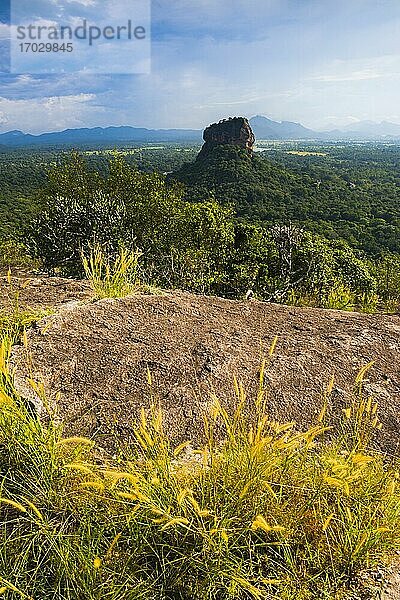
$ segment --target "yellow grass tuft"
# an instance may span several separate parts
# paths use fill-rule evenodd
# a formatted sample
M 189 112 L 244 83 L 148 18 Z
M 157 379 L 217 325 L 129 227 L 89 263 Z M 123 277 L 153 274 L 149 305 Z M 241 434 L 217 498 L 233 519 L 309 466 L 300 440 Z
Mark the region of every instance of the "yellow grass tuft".
M 62 438 L 62 428 L 51 421 L 47 426 L 30 416 L 14 393 L 8 365 L 9 343 L 4 341 L 0 348 L 0 462 L 3 475 L 0 502 L 0 557 L 2 573 L 0 592 L 22 598 L 70 597 L 105 598 L 120 600 L 147 598 L 181 597 L 202 600 L 209 598 L 279 600 L 330 598 L 346 598 L 358 575 L 388 559 L 400 545 L 400 498 L 398 457 L 386 457 L 377 452 L 371 442 L 380 424 L 377 406 L 373 399 L 364 397 L 362 385 L 371 364 L 364 366 L 357 377 L 354 400 L 343 412 L 340 427 L 333 430 L 329 425 L 329 397 L 333 388 L 333 378 L 325 385 L 318 419 L 304 432 L 293 423 L 278 423 L 268 416 L 268 393 L 263 380 L 277 343 L 275 337 L 267 360 L 261 364 L 259 388 L 254 398 L 248 397 L 237 379 L 232 387 L 236 403 L 229 410 L 214 393 L 210 413 L 205 420 L 204 444 L 180 458 L 189 441 L 174 447 L 164 433 L 162 413 L 156 402 L 150 411 L 143 411 L 135 428 L 136 444 L 127 460 L 119 456 L 103 464 L 92 441 L 82 436 Z
M 87 278 L 91 284 L 94 292 L 97 299 L 110 298 L 121 298 L 133 294 L 141 293 L 151 290 L 141 282 L 139 278 L 139 261 L 142 253 L 139 250 L 131 251 L 121 247 L 118 253 L 113 259 L 109 256 L 104 247 L 99 244 L 96 244 L 90 248 L 88 254 L 82 253 L 82 261 L 85 273 Z

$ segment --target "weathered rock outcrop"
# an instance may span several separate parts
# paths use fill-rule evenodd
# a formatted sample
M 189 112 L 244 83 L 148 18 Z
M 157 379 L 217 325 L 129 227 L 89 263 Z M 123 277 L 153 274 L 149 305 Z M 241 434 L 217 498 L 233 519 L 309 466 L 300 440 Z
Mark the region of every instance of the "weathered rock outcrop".
M 208 156 L 215 147 L 221 145 L 232 145 L 241 147 L 247 150 L 251 155 L 255 140 L 254 134 L 248 120 L 243 117 L 232 117 L 234 118 L 224 119 L 217 123 L 212 124 L 204 130 L 203 137 L 205 142 L 197 158 L 201 160 Z
M 269 394 L 268 405 L 271 417 L 281 420 L 295 420 L 302 428 L 314 422 L 321 408 L 323 391 L 332 374 L 336 377 L 331 399 L 332 415 L 338 415 L 351 404 L 355 377 L 360 367 L 375 360 L 365 379 L 365 391 L 378 400 L 383 428 L 379 433 L 381 446 L 394 453 L 399 440 L 400 420 L 398 408 L 400 397 L 400 320 L 399 316 L 371 315 L 269 304 L 256 301 L 242 302 L 176 292 L 161 296 L 140 296 L 65 306 L 57 313 L 44 319 L 27 333 L 33 364 L 33 377 L 44 382 L 50 403 L 64 423 L 66 434 L 94 436 L 100 445 L 112 450 L 118 442 L 129 444 L 133 437 L 133 427 L 142 407 L 150 408 L 151 394 L 147 380 L 148 368 L 153 376 L 153 392 L 165 413 L 165 430 L 174 442 L 192 440 L 195 444 L 201 442 L 204 415 L 211 406 L 210 392 L 214 391 L 226 406 L 234 405 L 233 377 L 237 376 L 252 398 L 257 393 L 261 355 L 266 354 L 275 335 L 279 336 L 275 352 L 265 374 Z M 30 370 L 26 365 L 26 349 L 15 347 L 12 359 L 16 372 L 16 381 L 22 394 L 32 401 L 27 383 Z
M 18 305 L 21 310 L 37 310 L 49 308 L 53 309 L 74 301 L 79 301 L 88 300 L 93 297 L 93 290 L 89 282 L 56 277 L 40 276 L 32 277 L 22 273 L 20 277 L 13 276 L 11 279 L 11 287 L 7 276 L 0 276 L 0 310 L 12 311 L 15 304 L 15 293 L 18 293 Z

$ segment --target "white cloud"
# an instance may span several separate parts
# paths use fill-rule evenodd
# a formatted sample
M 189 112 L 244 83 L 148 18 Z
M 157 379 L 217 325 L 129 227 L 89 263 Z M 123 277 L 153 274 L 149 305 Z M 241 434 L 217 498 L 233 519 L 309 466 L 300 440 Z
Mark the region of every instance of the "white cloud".
M 80 4 L 86 7 L 89 6 L 93 6 L 97 4 L 97 0 L 65 0 L 68 2 L 66 3 L 75 4 Z
M 332 83 L 362 81 L 395 77 L 400 75 L 400 55 L 388 55 L 386 56 L 371 57 L 363 59 L 343 60 L 335 60 L 326 66 L 327 72 L 322 73 L 309 78 L 309 81 Z
M 380 73 L 367 69 L 362 71 L 356 71 L 347 75 L 333 74 L 322 75 L 312 78 L 313 81 L 330 82 L 361 81 L 364 80 L 377 79 L 387 77 L 388 75 L 384 73 Z
M 125 124 L 152 127 L 200 127 L 229 114 L 264 114 L 273 118 L 297 121 L 316 129 L 351 123 L 352 119 L 399 120 L 388 116 L 397 113 L 400 90 L 400 57 L 399 52 L 400 0 L 337 0 L 333 3 L 307 0 L 197 0 L 191 3 L 184 0 L 153 0 L 153 71 L 150 76 L 117 77 L 72 73 L 61 76 L 21 76 L 1 79 L 1 95 L 15 103 L 0 107 L 9 120 L 8 127 L 40 131 L 65 127 Z M 13 0 L 25 7 L 26 14 L 45 14 L 47 19 L 67 19 L 84 13 L 89 20 L 105 15 L 112 6 L 113 17 L 123 20 L 129 11 L 121 12 L 128 0 Z M 82 102 L 75 100 L 82 93 L 96 96 Z M 110 53 L 105 60 L 115 60 Z
M 11 34 L 11 30 L 10 26 L 4 23 L 0 23 L 0 40 L 10 39 Z
M 47 97 L 43 98 L 11 100 L 0 96 L 0 120 L 2 131 L 16 128 L 31 133 L 38 133 L 43 131 L 60 130 L 71 127 L 84 127 L 91 115 L 92 110 L 91 103 L 97 97 L 93 94 L 79 94 L 75 95 Z

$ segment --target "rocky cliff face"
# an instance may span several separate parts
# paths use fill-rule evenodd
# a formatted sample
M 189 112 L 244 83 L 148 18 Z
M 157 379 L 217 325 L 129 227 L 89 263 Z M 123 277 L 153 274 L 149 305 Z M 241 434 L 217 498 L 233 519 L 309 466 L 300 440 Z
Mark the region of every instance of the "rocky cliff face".
M 247 150 L 251 155 L 255 140 L 254 134 L 248 120 L 243 117 L 232 117 L 234 118 L 225 119 L 211 125 L 205 129 L 203 134 L 204 144 L 198 156 L 198 160 L 207 157 L 214 148 L 219 145 L 232 145 L 239 146 Z

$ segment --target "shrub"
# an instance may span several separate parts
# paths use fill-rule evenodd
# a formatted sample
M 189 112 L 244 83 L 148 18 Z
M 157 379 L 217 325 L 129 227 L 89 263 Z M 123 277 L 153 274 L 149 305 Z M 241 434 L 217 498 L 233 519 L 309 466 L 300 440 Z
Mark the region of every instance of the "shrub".
M 6 271 L 11 268 L 16 269 L 14 268 L 28 269 L 30 270 L 37 269 L 39 265 L 38 261 L 33 260 L 29 255 L 27 248 L 21 243 L 11 240 L 0 242 L 0 271 Z
M 292 224 L 279 225 L 266 229 L 253 225 L 239 223 L 236 227 L 235 247 L 230 264 L 231 276 L 230 280 L 242 294 L 251 287 L 259 298 L 281 302 L 290 302 L 294 292 L 298 299 L 312 298 L 315 305 L 329 307 L 332 303 L 329 298 L 337 295 L 337 290 L 347 290 L 348 300 L 344 301 L 345 306 L 358 295 L 367 294 L 371 295 L 376 291 L 377 283 L 366 261 L 359 258 L 351 248 L 344 242 L 329 241 L 318 235 L 303 230 Z
M 378 293 L 386 309 L 390 312 L 395 312 L 399 310 L 400 306 L 400 256 L 395 254 L 386 253 L 377 260 L 370 263 L 370 269 L 378 282 Z
M 250 288 L 259 299 L 287 302 L 293 290 L 303 298 L 313 297 L 317 306 L 331 306 L 339 288 L 355 298 L 372 298 L 377 289 L 377 279 L 370 265 L 344 242 L 327 240 L 290 223 L 265 228 L 260 225 L 236 222 L 230 205 L 221 206 L 212 198 L 202 198 L 189 202 L 184 200 L 184 189 L 179 185 L 167 182 L 164 175 L 141 173 L 116 156 L 110 161 L 108 174 L 105 178 L 91 171 L 79 155 L 73 153 L 66 163 L 53 169 L 45 196 L 45 207 L 30 229 L 28 244 L 34 256 L 40 258 L 47 270 L 74 276 L 84 276 L 81 255 L 89 256 L 91 247 L 98 243 L 108 260 L 115 261 L 121 246 L 131 253 L 141 252 L 141 273 L 146 282 L 162 288 L 182 288 L 195 292 L 241 298 Z
M 109 253 L 116 252 L 123 238 L 127 241 L 123 229 L 125 206 L 120 200 L 106 195 L 101 191 L 97 191 L 84 200 L 69 197 L 57 196 L 48 204 L 46 209 L 39 215 L 28 232 L 27 244 L 35 257 L 40 258 L 45 269 L 53 273 L 57 271 L 68 276 L 83 276 L 81 257 L 81 252 L 88 252 L 91 244 L 95 242 L 107 246 Z
M 199 252 L 199 259 L 194 266 L 200 278 L 199 286 L 209 289 L 211 282 L 204 281 L 210 270 L 215 274 L 222 268 L 223 261 L 227 254 L 225 246 L 233 235 L 233 225 L 231 211 L 222 208 L 212 201 L 190 205 L 182 200 L 183 191 L 179 186 L 167 185 L 164 177 L 155 173 L 151 174 L 141 173 L 128 165 L 117 156 L 110 162 L 108 178 L 103 179 L 96 173 L 90 172 L 79 155 L 73 154 L 64 166 L 55 167 L 50 177 L 50 184 L 45 194 L 45 208 L 32 225 L 28 234 L 28 244 L 33 255 L 41 258 L 46 269 L 53 272 L 57 270 L 66 275 L 80 276 L 84 274 L 81 259 L 82 252 L 87 256 L 94 244 L 100 244 L 108 257 L 114 260 L 121 246 L 132 252 L 141 250 L 143 271 L 148 272 L 156 285 L 170 282 L 174 285 L 181 285 L 181 281 L 175 268 L 177 261 L 184 263 L 190 255 L 192 260 Z M 205 259 L 207 264 L 202 275 L 202 266 Z

